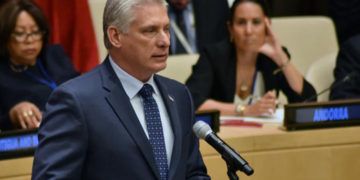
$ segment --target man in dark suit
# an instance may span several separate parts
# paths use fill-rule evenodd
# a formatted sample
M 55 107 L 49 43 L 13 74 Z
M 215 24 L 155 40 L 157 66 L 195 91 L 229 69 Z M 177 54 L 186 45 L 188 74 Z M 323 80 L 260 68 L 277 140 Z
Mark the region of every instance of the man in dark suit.
M 40 126 L 39 133 L 39 145 L 35 154 L 32 178 L 36 180 L 43 179 L 144 179 L 148 180 L 159 179 L 181 180 L 186 179 L 209 179 L 199 151 L 198 141 L 192 132 L 194 117 L 193 105 L 190 94 L 184 85 L 169 79 L 154 74 L 165 68 L 169 45 L 169 21 L 164 0 L 108 0 L 104 12 L 104 32 L 105 44 L 110 54 L 101 65 L 92 71 L 66 83 L 55 90 L 48 102 L 44 119 Z
M 360 99 L 360 88 L 359 84 L 360 80 L 360 34 L 359 35 L 354 36 L 343 43 L 340 48 L 336 61 L 336 66 L 334 70 L 334 74 L 335 80 L 332 85 L 333 87 L 330 94 L 330 100 L 349 99 Z
M 198 53 L 205 45 L 218 42 L 228 37 L 228 32 L 226 23 L 228 18 L 229 10 L 228 0 L 167 0 L 169 3 L 169 8 L 168 13 L 173 24 L 171 26 L 171 43 L 170 52 L 173 54 L 194 53 Z M 183 40 L 181 41 L 181 36 L 183 36 Z
M 343 1 L 337 0 L 328 0 L 329 15 L 333 19 L 336 29 L 337 36 L 340 47 L 342 45 L 341 44 L 345 42 L 350 38 L 360 33 L 360 1 L 358 0 L 347 0 Z

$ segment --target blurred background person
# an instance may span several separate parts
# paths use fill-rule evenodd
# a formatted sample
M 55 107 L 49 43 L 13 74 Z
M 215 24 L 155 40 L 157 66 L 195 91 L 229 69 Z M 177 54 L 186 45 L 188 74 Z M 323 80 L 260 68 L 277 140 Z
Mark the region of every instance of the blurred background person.
M 223 115 L 236 115 L 249 116 L 270 115 L 274 112 L 276 105 L 276 99 L 280 90 L 284 92 L 289 102 L 301 102 L 317 93 L 311 84 L 307 82 L 291 62 L 288 54 L 281 46 L 271 29 L 267 10 L 264 1 L 256 0 L 235 0 L 230 10 L 230 18 L 228 22 L 228 27 L 230 34 L 230 39 L 208 46 L 200 53 L 200 57 L 196 65 L 194 65 L 192 74 L 189 78 L 186 83 L 192 94 L 195 106 L 198 110 L 215 109 L 219 109 Z
M 171 21 L 170 32 L 171 38 L 170 53 L 172 54 L 197 53 L 206 44 L 218 42 L 228 36 L 228 32 L 226 28 L 226 23 L 229 12 L 229 8 L 228 1 L 224 0 L 167 0 L 169 4 L 168 13 Z
M 336 61 L 336 65 L 334 71 L 334 76 L 335 80 L 332 85 L 334 88 L 331 89 L 330 96 L 330 100 L 351 99 L 360 98 L 360 88 L 359 84 L 360 80 L 360 1 L 356 0 L 336 1 L 338 0 L 329 0 L 329 11 L 330 15 L 334 21 L 338 38 L 339 44 L 340 49 Z
M 42 111 L 49 95 L 58 85 L 69 79 L 74 77 L 78 74 L 74 69 L 69 59 L 60 46 L 52 45 L 54 46 L 47 45 L 49 30 L 46 20 L 40 9 L 31 0 L 10 0 L 3 4 L 0 10 L 0 90 L 0 130 L 6 130 L 18 128 L 27 129 L 38 127 L 42 117 Z
M 329 16 L 331 17 L 335 24 L 338 41 L 340 46 L 350 38 L 360 33 L 360 1 L 358 0 L 343 0 L 345 1 L 337 0 L 328 0 Z
M 340 47 L 339 53 L 336 60 L 336 65 L 334 70 L 334 74 L 335 80 L 332 86 L 335 87 L 331 89 L 330 98 L 331 100 L 346 99 L 351 99 L 360 98 L 360 84 L 359 86 L 360 78 L 360 34 L 351 38 L 344 42 Z

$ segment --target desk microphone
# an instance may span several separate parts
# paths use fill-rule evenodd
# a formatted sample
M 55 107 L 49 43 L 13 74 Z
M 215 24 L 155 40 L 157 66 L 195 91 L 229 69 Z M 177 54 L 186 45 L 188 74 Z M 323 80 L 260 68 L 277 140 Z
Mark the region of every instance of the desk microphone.
M 320 92 L 312 96 L 304 101 L 302 102 L 308 102 L 313 100 L 324 93 L 337 87 L 343 84 L 344 83 L 348 82 L 352 80 L 356 77 L 358 76 L 357 72 L 354 71 L 348 74 L 339 81 L 335 83 L 334 83 L 327 88 L 324 89 Z
M 198 121 L 193 125 L 193 130 L 197 137 L 203 139 L 214 148 L 222 155 L 222 157 L 226 162 L 228 166 L 234 166 L 231 168 L 235 168 L 235 170 L 239 170 L 243 172 L 247 175 L 249 176 L 253 174 L 254 170 L 249 166 L 247 161 L 243 159 L 240 155 L 219 138 L 211 129 L 208 124 L 202 121 Z

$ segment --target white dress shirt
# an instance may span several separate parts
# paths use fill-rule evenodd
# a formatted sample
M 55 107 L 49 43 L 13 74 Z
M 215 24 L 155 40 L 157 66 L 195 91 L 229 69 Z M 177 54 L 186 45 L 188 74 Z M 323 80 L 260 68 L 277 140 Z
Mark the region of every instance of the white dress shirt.
M 110 63 L 121 83 L 127 95 L 144 131 L 149 139 L 148 131 L 147 130 L 144 112 L 143 104 L 141 96 L 138 93 L 143 86 L 145 84 L 126 72 L 114 62 L 110 55 L 109 57 Z M 159 90 L 152 76 L 148 82 L 145 82 L 153 87 L 154 91 L 153 97 L 157 103 L 160 115 L 165 143 L 167 156 L 168 165 L 170 166 L 170 162 L 173 148 L 174 137 L 169 117 L 167 112 L 166 107 L 162 98 Z

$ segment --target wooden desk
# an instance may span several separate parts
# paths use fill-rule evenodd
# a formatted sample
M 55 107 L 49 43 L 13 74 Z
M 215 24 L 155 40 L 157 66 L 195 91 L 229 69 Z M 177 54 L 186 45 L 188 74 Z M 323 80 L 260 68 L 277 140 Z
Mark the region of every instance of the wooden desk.
M 253 167 L 255 171 L 254 175 L 248 177 L 239 171 L 240 180 L 340 180 L 358 180 L 360 176 L 360 126 L 339 128 L 324 129 L 287 132 L 280 129 L 278 125 L 266 124 L 262 128 L 246 127 L 221 127 L 221 133 L 218 135 L 223 138 L 228 144 L 239 152 L 249 163 Z M 10 160 L 0 161 L 0 180 L 26 180 L 30 179 L 33 157 L 23 158 Z M 227 180 L 226 167 L 224 162 L 214 149 L 201 140 L 201 150 L 210 175 L 215 180 Z
M 288 132 L 284 131 L 277 125 L 265 125 L 261 128 L 247 127 L 222 127 L 219 134 L 225 141 L 245 158 L 254 169 L 255 173 L 249 177 L 241 172 L 237 172 L 241 180 L 331 180 L 358 180 L 360 176 L 360 127 L 350 127 L 326 129 L 308 130 Z M 219 180 L 228 179 L 226 173 L 226 165 L 217 152 L 210 147 L 203 140 L 200 145 L 204 160 L 208 168 L 208 172 L 214 180 Z
M 3 180 L 30 180 L 31 178 L 31 174 L 33 159 L 33 157 L 28 157 L 24 158 L 20 158 L 8 160 L 4 160 L 0 161 L 0 179 Z

